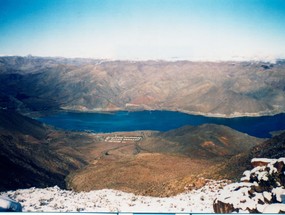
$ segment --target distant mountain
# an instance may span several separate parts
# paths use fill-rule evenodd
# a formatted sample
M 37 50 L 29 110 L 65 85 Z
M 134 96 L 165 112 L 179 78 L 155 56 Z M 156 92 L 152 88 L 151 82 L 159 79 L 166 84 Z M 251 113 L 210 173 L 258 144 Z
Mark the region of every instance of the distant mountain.
M 68 141 L 72 142 L 72 138 L 68 138 L 68 135 L 64 135 L 66 139 L 60 137 L 57 141 L 55 137 L 63 136 L 64 133 L 55 131 L 30 118 L 21 115 L 13 111 L 0 110 L 0 185 L 0 191 L 12 189 L 24 188 L 33 186 L 40 187 L 52 186 L 57 185 L 63 188 L 66 188 L 65 178 L 69 173 L 85 165 L 87 163 L 82 158 L 75 153 L 71 157 L 67 152 L 64 146 L 65 139 Z M 61 150 L 57 150 L 59 144 L 61 144 Z
M 275 63 L 255 62 L 201 62 L 179 61 L 172 62 L 160 61 L 105 61 L 86 59 L 49 58 L 33 57 L 0 57 L 0 107 L 17 110 L 27 113 L 32 112 L 39 112 L 63 109 L 88 111 L 92 110 L 106 111 L 110 110 L 157 109 L 177 110 L 189 113 L 223 116 L 258 115 L 276 114 L 285 111 L 285 78 L 284 74 L 285 64 L 281 59 Z

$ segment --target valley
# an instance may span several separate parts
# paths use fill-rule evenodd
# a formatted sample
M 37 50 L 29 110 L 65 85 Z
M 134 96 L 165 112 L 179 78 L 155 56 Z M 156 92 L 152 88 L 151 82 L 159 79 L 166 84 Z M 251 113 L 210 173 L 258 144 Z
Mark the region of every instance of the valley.
M 1 190 L 30 187 L 31 186 L 41 187 L 59 185 L 63 188 L 68 188 L 78 191 L 87 191 L 107 188 L 120 190 L 137 194 L 163 197 L 175 195 L 184 191 L 186 187 L 202 187 L 205 182 L 202 177 L 217 179 L 223 178 L 223 174 L 215 175 L 215 168 L 230 158 L 241 153 L 249 151 L 251 147 L 258 145 L 263 139 L 252 137 L 224 126 L 209 124 L 198 126 L 187 126 L 166 132 L 150 131 L 119 132 L 111 133 L 95 133 L 73 132 L 61 130 L 55 130 L 34 120 L 12 111 L 1 110 L 1 131 L 0 135 L 2 170 L 1 178 L 2 184 Z M 15 169 L 9 174 L 4 174 L 7 169 Z M 114 137 L 116 141 L 111 141 Z
M 209 179 L 216 180 L 228 179 L 236 180 L 248 166 L 251 158 L 265 156 L 270 158 L 284 155 L 284 125 L 285 97 L 284 90 L 285 82 L 284 75 L 285 63 L 281 60 L 273 64 L 261 62 L 202 62 L 180 61 L 171 62 L 161 61 L 103 61 L 87 59 L 50 58 L 32 57 L 0 57 L 0 159 L 1 191 L 14 190 L 21 188 L 58 186 L 76 192 L 106 189 L 118 190 L 137 195 L 159 197 L 167 197 L 203 187 Z M 279 139 L 277 144 L 269 144 Z
M 48 0 L 0 0 L 0 212 L 97 212 L 101 215 L 151 215 L 163 213 L 167 215 L 196 215 L 207 213 L 285 213 L 285 0 L 223 0 L 219 1 L 207 0 L 122 0 Z

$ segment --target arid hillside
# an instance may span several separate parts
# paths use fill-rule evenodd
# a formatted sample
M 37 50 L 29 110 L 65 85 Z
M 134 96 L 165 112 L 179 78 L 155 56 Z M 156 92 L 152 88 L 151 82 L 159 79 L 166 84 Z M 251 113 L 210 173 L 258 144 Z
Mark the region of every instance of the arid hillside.
M 205 181 L 202 177 L 213 178 L 225 178 L 223 174 L 216 175 L 216 167 L 221 165 L 229 159 L 241 153 L 248 152 L 250 148 L 255 146 L 262 142 L 263 140 L 238 132 L 225 126 L 213 125 L 209 124 L 195 127 L 189 126 L 167 132 L 137 132 L 106 134 L 114 137 L 115 140 L 122 136 L 135 136 L 142 135 L 142 139 L 134 142 L 107 142 L 113 139 L 107 139 L 103 142 L 98 144 L 89 154 L 93 154 L 94 161 L 90 161 L 89 165 L 82 169 L 71 174 L 68 178 L 69 187 L 77 191 L 87 191 L 107 188 L 120 190 L 142 195 L 161 196 L 169 196 L 174 195 L 195 187 L 200 187 L 204 185 Z M 106 146 L 110 147 L 106 151 Z M 100 151 L 101 156 L 97 156 Z
M 89 139 L 75 133 L 73 134 L 66 132 L 60 132 L 44 126 L 41 123 L 12 111 L 0 110 L 0 182 L 0 191 L 4 190 L 24 188 L 35 186 L 40 187 L 52 186 L 57 185 L 65 189 L 65 178 L 70 172 L 80 168 L 87 164 L 83 156 L 75 150 L 73 150 L 73 145 L 76 140 L 76 136 L 80 136 L 82 142 L 88 143 Z
M 217 167 L 216 172 L 217 175 L 223 175 L 228 178 L 240 178 L 245 170 L 251 168 L 250 161 L 254 158 L 270 158 L 277 159 L 281 157 L 284 157 L 285 153 L 285 132 L 283 131 L 282 133 L 275 136 L 270 139 L 267 140 L 262 143 L 255 146 L 249 151 L 241 153 L 231 157 L 231 158 L 224 163 Z
M 276 64 L 260 62 L 201 62 L 179 61 L 175 62 L 157 61 L 103 61 L 87 59 L 45 58 L 35 57 L 0 57 L 0 107 L 20 110 L 21 112 L 44 111 L 63 109 L 89 111 L 101 111 L 135 109 L 177 110 L 189 113 L 220 116 L 262 115 L 279 113 L 285 111 L 285 61 L 279 60 Z

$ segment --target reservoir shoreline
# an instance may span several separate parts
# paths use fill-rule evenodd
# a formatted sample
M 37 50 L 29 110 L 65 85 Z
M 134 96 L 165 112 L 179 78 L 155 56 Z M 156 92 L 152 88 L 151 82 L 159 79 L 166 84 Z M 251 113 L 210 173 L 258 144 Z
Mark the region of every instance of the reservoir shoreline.
M 104 133 L 125 131 L 148 130 L 153 130 L 162 132 L 167 131 L 188 125 L 193 126 L 197 126 L 203 124 L 214 124 L 223 125 L 252 136 L 263 138 L 270 138 L 271 136 L 270 132 L 274 131 L 285 130 L 285 113 L 269 116 L 249 117 L 249 116 L 229 118 L 204 116 L 200 115 L 193 115 L 176 111 L 153 110 L 133 111 L 116 111 L 102 112 L 70 111 L 64 110 L 53 114 L 36 119 L 46 124 L 62 129 L 74 131 L 89 131 L 97 133 L 100 132 Z
M 235 112 L 230 114 L 216 113 L 209 113 L 194 111 L 190 111 L 182 109 L 162 109 L 142 108 L 133 109 L 123 108 L 106 108 L 86 109 L 71 109 L 63 107 L 59 112 L 65 112 L 94 113 L 111 114 L 115 112 L 122 111 L 132 112 L 145 111 L 167 111 L 178 112 L 187 114 L 191 115 L 195 115 L 208 117 L 223 118 L 228 118 L 249 117 L 257 117 L 268 116 L 272 116 L 280 114 L 285 113 L 285 110 L 272 110 L 262 111 L 254 113 L 245 113 Z

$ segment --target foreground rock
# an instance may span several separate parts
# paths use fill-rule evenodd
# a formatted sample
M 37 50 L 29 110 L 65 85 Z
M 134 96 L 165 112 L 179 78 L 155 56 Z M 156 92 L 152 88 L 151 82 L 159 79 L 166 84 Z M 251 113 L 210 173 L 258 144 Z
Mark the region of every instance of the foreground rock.
M 250 170 L 245 171 L 242 178 L 240 183 L 231 184 L 225 187 L 218 195 L 214 202 L 213 208 L 216 213 L 248 212 L 253 213 L 285 213 L 285 158 L 273 159 L 260 159 L 252 159 L 252 164 L 254 168 Z

